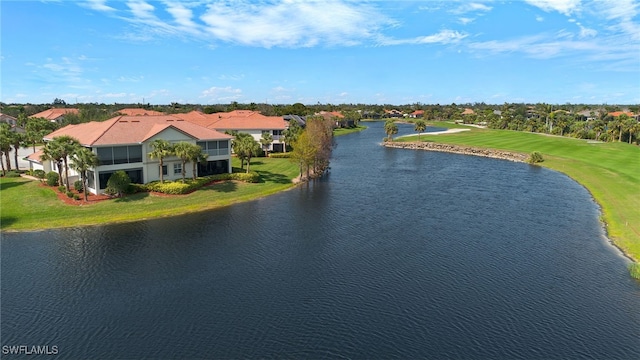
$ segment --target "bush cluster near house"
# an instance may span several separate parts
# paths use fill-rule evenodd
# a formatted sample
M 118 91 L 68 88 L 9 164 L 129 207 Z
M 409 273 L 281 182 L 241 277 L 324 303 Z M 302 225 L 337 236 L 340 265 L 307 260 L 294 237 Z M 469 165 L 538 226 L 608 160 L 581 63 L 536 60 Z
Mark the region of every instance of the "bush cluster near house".
M 234 180 L 249 183 L 255 183 L 259 182 L 260 178 L 259 174 L 255 172 L 250 172 L 248 173 L 225 173 L 198 178 L 194 180 L 188 180 L 183 183 L 182 181 L 166 181 L 162 183 L 157 181 L 144 185 L 137 184 L 138 190 L 141 191 L 150 191 L 173 195 L 178 195 L 190 193 L 212 182 L 219 181 Z

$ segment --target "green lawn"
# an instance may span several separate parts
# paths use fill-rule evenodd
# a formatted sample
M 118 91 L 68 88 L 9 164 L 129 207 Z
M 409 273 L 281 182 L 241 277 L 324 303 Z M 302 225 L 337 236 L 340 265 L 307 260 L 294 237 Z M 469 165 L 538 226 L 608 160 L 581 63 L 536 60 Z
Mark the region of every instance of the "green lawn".
M 367 127 L 362 125 L 359 125 L 353 128 L 335 128 L 333 132 L 334 136 L 339 136 L 348 134 L 361 131 L 367 129 Z
M 251 170 L 259 173 L 262 179 L 260 183 L 252 184 L 234 181 L 221 182 L 189 194 L 167 197 L 154 196 L 148 193 L 140 193 L 120 199 L 106 200 L 83 206 L 66 205 L 57 198 L 54 188 L 42 187 L 38 182 L 20 178 L 0 178 L 0 229 L 11 231 L 33 230 L 131 221 L 183 214 L 216 208 L 259 198 L 294 186 L 291 180 L 298 175 L 298 167 L 288 159 L 262 158 L 254 158 L 251 164 Z M 233 158 L 232 166 L 239 167 L 237 159 Z
M 640 260 L 640 147 L 623 143 L 596 143 L 585 140 L 514 131 L 483 129 L 468 127 L 471 131 L 453 134 L 433 135 L 422 134 L 420 140 L 506 150 L 528 154 L 534 151 L 542 152 L 545 161 L 540 165 L 566 174 L 588 189 L 602 209 L 603 219 L 606 224 L 609 237 L 626 253 L 637 261 Z M 453 124 L 439 122 L 431 124 L 440 127 L 454 127 Z M 398 139 L 397 141 L 417 141 L 417 136 Z

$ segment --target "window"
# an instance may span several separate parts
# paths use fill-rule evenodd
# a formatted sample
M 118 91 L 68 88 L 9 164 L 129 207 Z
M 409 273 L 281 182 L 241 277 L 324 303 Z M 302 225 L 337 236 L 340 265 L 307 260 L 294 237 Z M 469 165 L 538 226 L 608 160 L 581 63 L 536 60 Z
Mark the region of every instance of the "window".
M 121 146 L 117 147 L 113 147 L 113 163 L 116 164 L 123 164 L 128 163 L 128 155 L 127 146 Z
M 142 153 L 142 146 L 140 145 L 138 146 L 128 146 L 129 159 L 129 163 L 139 162 L 143 162 Z
M 129 146 L 105 147 L 97 148 L 97 154 L 101 165 L 106 165 L 121 164 L 141 162 L 143 161 L 142 156 L 142 145 L 133 145 Z
M 175 163 L 173 164 L 174 174 L 182 174 L 182 164 L 180 163 Z
M 99 160 L 100 165 L 112 165 L 113 163 L 112 147 L 107 147 L 105 148 L 97 148 L 97 153 Z
M 229 143 L 227 139 L 223 141 L 205 141 L 197 142 L 196 144 L 201 147 L 206 154 L 210 156 L 227 155 L 228 153 L 228 149 Z
M 168 174 L 167 165 L 163 165 L 162 168 L 162 175 L 166 175 Z

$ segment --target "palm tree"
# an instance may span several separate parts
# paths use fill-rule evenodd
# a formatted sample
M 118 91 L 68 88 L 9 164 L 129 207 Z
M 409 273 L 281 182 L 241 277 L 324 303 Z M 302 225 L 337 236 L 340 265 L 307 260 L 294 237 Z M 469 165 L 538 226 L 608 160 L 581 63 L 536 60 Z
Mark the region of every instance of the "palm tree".
M 247 163 L 247 167 L 246 172 L 249 173 L 250 162 L 251 158 L 257 155 L 260 150 L 260 145 L 251 135 L 241 137 L 234 142 L 235 146 L 235 152 L 242 160 L 246 159 Z
M 167 141 L 163 139 L 156 139 L 151 143 L 152 151 L 147 154 L 152 159 L 157 158 L 159 161 L 159 166 L 160 182 L 163 183 L 163 166 L 164 166 L 163 162 L 164 158 L 169 156 L 174 155 L 174 149 L 172 145 Z
M 202 162 L 206 162 L 208 155 L 204 153 L 202 147 L 196 144 L 190 144 L 189 151 L 189 157 L 192 163 L 193 169 L 192 167 L 193 180 L 196 180 L 197 174 L 197 164 Z
M 83 192 L 85 201 L 88 201 L 87 195 L 88 177 L 87 175 L 89 170 L 94 167 L 99 165 L 99 160 L 97 155 L 88 148 L 84 147 L 78 147 L 75 152 L 72 156 L 71 161 L 71 168 L 79 172 L 82 180 L 83 188 Z
M 2 123 L 0 126 L 0 153 L 4 155 L 6 162 L 6 171 L 11 171 L 10 157 L 9 155 L 13 141 L 14 134 L 7 123 Z M 5 174 L 5 169 L 3 164 L 3 174 Z M 0 154 L 0 162 L 2 162 L 2 158 Z
M 19 171 L 18 152 L 21 146 L 25 144 L 26 140 L 26 136 L 23 134 L 15 132 L 11 138 L 14 151 L 14 159 L 16 170 Z
M 52 142 L 58 142 L 61 152 L 61 156 L 64 164 L 65 176 L 65 184 L 67 191 L 71 190 L 68 177 L 68 160 L 69 156 L 73 154 L 80 145 L 79 140 L 67 135 L 54 138 Z
M 246 158 L 246 153 L 243 147 L 244 139 L 249 138 L 253 141 L 253 137 L 249 134 L 245 133 L 235 133 L 234 135 L 235 137 L 232 142 L 232 150 L 241 161 L 241 168 L 244 169 L 244 162 Z
M 268 156 L 268 152 L 269 146 L 273 141 L 273 137 L 270 133 L 266 132 L 264 132 L 262 133 L 262 137 L 260 140 L 261 145 L 262 143 L 262 147 L 265 152 L 265 156 Z
M 52 161 L 56 163 L 58 174 L 59 176 L 58 181 L 58 185 L 60 185 L 62 181 L 62 162 L 63 164 L 62 155 L 62 150 L 57 142 L 52 141 L 46 143 L 42 150 L 43 154 L 39 157 L 43 161 Z
M 191 159 L 191 151 L 192 153 L 191 146 L 192 144 L 183 141 L 178 143 L 173 146 L 174 155 L 181 159 L 182 163 L 181 171 L 182 177 L 182 181 L 184 184 L 185 180 L 186 171 L 185 167 L 186 163 Z
M 397 134 L 398 130 L 397 125 L 395 124 L 393 119 L 390 119 L 385 122 L 384 127 L 385 132 L 388 136 L 386 141 L 392 141 L 392 136 L 393 134 Z
M 416 120 L 414 129 L 418 132 L 418 141 L 420 141 L 420 138 L 421 132 L 424 132 L 426 128 L 426 124 L 424 120 L 420 119 L 418 120 Z

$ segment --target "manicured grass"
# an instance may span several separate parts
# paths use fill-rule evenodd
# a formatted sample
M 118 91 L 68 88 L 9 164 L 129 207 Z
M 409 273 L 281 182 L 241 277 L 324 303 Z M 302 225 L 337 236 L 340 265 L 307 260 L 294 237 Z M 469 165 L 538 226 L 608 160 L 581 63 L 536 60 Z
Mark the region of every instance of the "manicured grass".
M 82 206 L 66 205 L 58 199 L 54 188 L 42 187 L 39 182 L 21 178 L 0 178 L 0 229 L 10 231 L 33 230 L 132 221 L 169 216 L 207 210 L 263 197 L 294 186 L 291 180 L 298 175 L 298 167 L 288 159 L 253 158 L 250 169 L 261 174 L 261 183 L 251 184 L 234 181 L 221 182 L 186 195 L 179 195 L 168 197 L 157 196 L 147 193 L 134 194 L 120 199 L 114 199 L 97 202 Z M 238 160 L 233 158 L 232 167 L 240 168 Z
M 348 134 L 365 130 L 368 127 L 361 125 L 356 126 L 358 127 L 350 128 L 338 128 L 333 131 L 334 136 L 339 136 Z
M 468 127 L 471 131 L 452 134 L 430 136 L 423 132 L 420 140 L 505 150 L 529 154 L 534 151 L 540 152 L 545 160 L 540 165 L 566 174 L 588 189 L 602 209 L 602 217 L 607 226 L 608 236 L 628 255 L 638 261 L 640 260 L 640 147 L 623 143 L 596 143 L 585 140 L 531 133 L 501 130 L 483 129 Z M 432 125 L 442 127 L 455 127 L 451 123 L 435 123 Z M 398 139 L 398 141 L 417 141 L 417 136 Z

